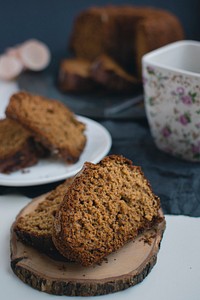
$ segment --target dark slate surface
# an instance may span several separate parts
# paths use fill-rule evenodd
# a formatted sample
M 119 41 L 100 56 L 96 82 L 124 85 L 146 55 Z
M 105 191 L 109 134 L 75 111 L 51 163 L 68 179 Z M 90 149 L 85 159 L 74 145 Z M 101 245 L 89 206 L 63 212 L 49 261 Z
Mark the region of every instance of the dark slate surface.
M 157 149 L 151 136 L 147 122 L 143 120 L 140 122 L 135 122 L 131 121 L 127 122 L 118 122 L 106 121 L 102 124 L 107 127 L 112 134 L 113 138 L 113 146 L 111 152 L 121 154 L 131 159 L 135 165 L 140 165 L 144 173 L 149 180 L 155 193 L 160 197 L 164 212 L 170 214 L 181 214 L 193 216 L 200 216 L 200 163 L 193 163 L 180 160 L 169 155 Z
M 132 160 L 135 165 L 140 165 L 144 173 L 149 180 L 155 193 L 160 197 L 163 210 L 168 214 L 179 214 L 200 217 L 200 163 L 193 163 L 179 160 L 157 149 L 152 139 L 146 119 L 136 120 L 137 121 L 104 120 L 100 123 L 103 125 L 110 131 L 113 139 L 113 144 L 110 153 L 117 154 L 121 154 Z M 0 187 L 0 194 L 21 193 L 31 198 L 35 197 L 50 190 L 55 187 L 58 183 L 39 186 L 19 188 Z

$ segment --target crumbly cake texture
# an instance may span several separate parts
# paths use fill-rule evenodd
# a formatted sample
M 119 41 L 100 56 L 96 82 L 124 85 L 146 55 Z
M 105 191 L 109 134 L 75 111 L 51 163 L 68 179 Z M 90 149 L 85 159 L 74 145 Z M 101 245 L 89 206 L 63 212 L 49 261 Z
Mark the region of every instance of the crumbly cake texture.
M 91 76 L 90 67 L 91 69 L 91 62 L 87 60 L 78 58 L 72 58 L 70 59 L 66 59 L 62 60 L 59 68 L 58 81 L 59 88 L 64 92 L 73 92 L 80 93 L 91 91 L 92 89 L 97 87 L 97 85 L 94 81 Z
M 100 84 L 105 88 L 111 91 L 122 92 L 130 92 L 134 90 L 139 83 L 139 81 L 133 76 L 129 74 L 118 64 L 110 57 L 107 55 L 103 54 L 98 57 L 93 63 L 91 67 L 91 75 L 94 80 Z
M 35 142 L 31 133 L 22 126 L 16 122 L 8 118 L 0 120 L 0 142 L 1 140 L 0 147 L 0 172 L 5 173 L 10 173 L 26 167 L 32 166 L 38 162 L 39 157 L 45 155 L 45 149 L 40 145 Z
M 110 6 L 92 7 L 80 13 L 74 21 L 70 42 L 70 48 L 76 56 L 93 61 L 101 54 L 108 54 L 126 69 L 134 70 L 136 76 L 141 76 L 141 58 L 145 53 L 164 45 L 184 38 L 183 28 L 177 17 L 168 11 L 155 8 L 123 5 L 121 6 Z
M 62 103 L 56 100 L 46 98 L 38 95 L 34 95 L 26 92 L 19 92 L 13 95 L 12 95 L 9 103 L 6 109 L 6 116 L 19 122 L 33 134 L 36 140 L 40 142 L 53 153 L 68 163 L 75 163 L 79 158 L 86 144 L 86 137 L 84 133 L 86 127 L 83 123 L 78 121 L 73 113 Z
M 14 230 L 19 240 L 24 243 L 37 249 L 42 252 L 43 252 L 56 259 L 63 259 L 55 247 L 52 241 L 52 233 L 53 221 L 57 210 L 60 204 L 63 200 L 65 193 L 72 181 L 72 178 L 69 178 L 63 183 L 49 193 L 47 195 L 43 201 L 39 203 L 35 210 L 19 218 L 15 223 Z
M 158 212 L 160 207 L 160 202 L 158 197 L 154 195 L 148 181 L 143 174 L 140 167 L 133 166 L 131 161 L 121 156 L 115 155 L 105 157 L 99 164 L 85 163 L 83 169 L 76 177 L 68 189 L 63 201 L 55 216 L 53 228 L 53 241 L 56 247 L 61 254 L 69 259 L 77 262 L 84 266 L 89 266 L 93 264 L 101 262 L 104 257 L 123 246 L 127 242 L 134 239 L 142 231 L 151 227 L 162 220 L 159 216 Z

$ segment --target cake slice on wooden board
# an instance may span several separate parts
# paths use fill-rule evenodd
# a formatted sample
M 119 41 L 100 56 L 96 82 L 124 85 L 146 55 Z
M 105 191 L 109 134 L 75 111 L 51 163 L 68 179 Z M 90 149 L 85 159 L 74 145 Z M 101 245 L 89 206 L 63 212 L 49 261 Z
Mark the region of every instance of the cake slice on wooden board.
M 15 228 L 15 221 L 11 229 L 11 239 L 10 243 L 11 249 L 11 268 L 18 278 L 30 286 L 40 291 L 56 295 L 79 296 L 92 296 L 109 294 L 124 290 L 141 282 L 150 272 L 156 263 L 161 241 L 165 227 L 165 221 L 161 210 L 158 215 L 164 220 L 160 223 L 138 235 L 134 242 L 131 241 L 117 251 L 109 255 L 105 261 L 97 265 L 89 267 L 83 267 L 78 263 L 66 261 L 60 261 L 53 259 L 37 250 L 19 241 L 13 228 Z M 46 199 L 43 195 L 26 204 L 28 205 L 19 213 L 16 220 L 27 213 L 34 210 L 37 205 Z
M 50 193 L 34 199 L 21 210 L 11 228 L 11 267 L 14 273 L 25 283 L 38 290 L 51 294 L 73 296 L 88 296 L 103 295 L 123 290 L 135 285 L 143 280 L 149 273 L 155 264 L 165 228 L 165 219 L 161 210 L 158 197 L 154 195 L 148 182 L 142 173 L 140 168 L 132 165 L 131 161 L 120 156 L 113 155 L 105 158 L 97 165 L 86 163 L 85 168 L 73 178 L 67 180 Z M 88 256 L 83 255 L 85 267 L 80 264 L 81 260 L 73 261 L 68 261 L 59 255 L 55 255 L 56 250 L 52 248 L 52 252 L 45 251 L 48 255 L 44 254 L 44 247 L 48 245 L 43 240 L 48 239 L 52 245 L 51 234 L 52 224 L 57 210 L 57 219 L 55 225 L 56 237 L 62 245 L 66 243 L 65 230 L 73 231 L 73 235 L 69 235 L 69 239 L 77 249 L 68 255 L 78 258 L 76 250 L 82 255 L 86 251 L 98 258 L 97 252 L 106 251 L 106 260 L 95 260 L 95 265 L 88 265 Z M 65 220 L 67 215 L 72 217 L 72 222 L 67 224 Z M 110 246 L 115 245 L 116 252 L 110 251 Z M 100 239 L 100 248 L 98 245 L 95 236 Z M 66 204 L 68 195 L 70 196 L 68 208 Z M 62 202 L 63 194 L 67 195 Z M 60 228 L 63 234 L 59 236 Z M 77 243 L 80 238 L 80 248 Z M 36 244 L 33 236 L 40 245 Z M 126 238 L 131 234 L 130 240 Z M 95 248 L 91 247 L 95 242 Z M 76 246 L 73 241 L 76 240 Z M 112 235 L 113 239 L 109 240 Z
M 33 165 L 37 163 L 39 158 L 47 155 L 47 150 L 40 144 L 36 142 L 33 137 L 33 134 L 18 123 L 13 120 L 7 118 L 0 120 L 0 170 L 1 173 L 10 173 Z
M 136 89 L 139 84 L 139 81 L 133 76 L 129 74 L 116 62 L 110 57 L 108 55 L 102 54 L 92 63 L 91 70 L 91 75 L 92 79 L 102 85 L 105 88 L 113 92 L 120 92 L 127 93 L 132 92 Z
M 92 91 L 97 85 L 92 78 L 90 73 L 91 63 L 90 61 L 78 58 L 68 58 L 70 59 L 66 59 L 62 60 L 59 68 L 58 79 L 58 84 L 60 89 L 64 92 L 70 92 L 81 93 L 85 92 Z
M 125 245 L 128 241 L 133 240 L 144 230 L 150 228 L 164 219 L 159 216 L 160 203 L 159 198 L 153 193 L 149 183 L 143 174 L 140 167 L 133 166 L 131 161 L 121 156 L 116 155 L 112 155 L 105 158 L 97 164 L 85 163 L 82 170 L 74 179 L 72 183 L 69 187 L 62 203 L 55 216 L 53 228 L 53 242 L 60 253 L 67 258 L 75 261 L 84 266 L 89 266 L 102 261 L 104 257 Z
M 32 133 L 36 140 L 40 142 L 53 153 L 68 163 L 73 163 L 77 162 L 86 144 L 86 137 L 84 133 L 86 127 L 82 122 L 78 121 L 74 114 L 63 104 L 57 100 L 49 99 L 38 95 L 34 95 L 27 92 L 19 92 L 13 95 L 12 95 L 9 103 L 6 109 L 6 116 L 20 123 Z
M 28 245 L 33 247 L 55 259 L 65 259 L 59 253 L 55 247 L 52 241 L 52 230 L 54 217 L 57 210 L 68 188 L 72 181 L 71 177 L 61 184 L 55 189 L 42 198 L 42 201 L 38 203 L 38 200 L 36 206 L 33 206 L 34 208 L 24 214 L 22 210 L 21 216 L 16 219 L 15 225 L 13 229 L 17 236 L 18 240 Z

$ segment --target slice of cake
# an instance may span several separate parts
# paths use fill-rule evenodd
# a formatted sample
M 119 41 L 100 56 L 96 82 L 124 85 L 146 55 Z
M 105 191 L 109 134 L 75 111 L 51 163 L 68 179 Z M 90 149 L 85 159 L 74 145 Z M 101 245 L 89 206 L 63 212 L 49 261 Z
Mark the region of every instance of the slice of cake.
M 81 172 L 77 175 L 72 183 L 69 187 L 62 203 L 55 216 L 53 228 L 53 242 L 60 253 L 67 258 L 75 261 L 84 266 L 89 266 L 93 264 L 101 262 L 104 257 L 120 248 L 127 242 L 136 238 L 143 230 L 148 229 L 161 221 L 159 213 L 160 206 L 160 202 L 158 197 L 154 195 L 148 181 L 143 174 L 140 167 L 133 166 L 131 161 L 121 156 L 113 155 L 105 158 L 97 164 L 85 163 Z
M 63 184 L 61 184 L 55 189 L 49 193 L 47 195 L 43 201 L 38 204 L 35 210 L 17 219 L 16 224 L 15 222 L 14 230 L 19 240 L 26 244 L 35 248 L 42 252 L 43 252 L 56 259 L 60 259 L 64 258 L 59 254 L 52 241 L 52 230 L 54 217 L 57 210 L 59 206 L 62 201 L 68 187 L 71 184 L 72 180 L 71 178 L 66 180 Z
M 94 80 L 103 86 L 108 90 L 115 92 L 124 92 L 122 93 L 134 91 L 139 83 L 139 81 L 133 76 L 129 74 L 118 64 L 110 57 L 107 55 L 103 54 L 98 57 L 94 62 L 91 67 L 91 75 Z
M 1 173 L 10 173 L 33 165 L 37 163 L 40 157 L 45 156 L 46 150 L 40 144 L 36 143 L 34 139 L 32 134 L 26 129 L 22 126 L 16 122 L 10 119 L 4 119 L 0 121 L 0 170 Z
M 83 59 L 76 58 L 72 58 L 70 59 L 64 59 L 61 63 L 59 68 L 58 81 L 59 88 L 64 92 L 74 92 L 79 93 L 91 91 L 96 85 L 90 74 L 91 62 Z
M 62 103 L 56 100 L 48 99 L 39 95 L 35 95 L 25 92 L 18 92 L 12 96 L 6 110 L 6 116 L 19 122 L 33 134 L 36 140 L 40 142 L 53 153 L 69 163 L 75 163 L 79 158 L 86 144 L 86 137 L 84 133 L 86 125 L 78 121 L 73 113 Z

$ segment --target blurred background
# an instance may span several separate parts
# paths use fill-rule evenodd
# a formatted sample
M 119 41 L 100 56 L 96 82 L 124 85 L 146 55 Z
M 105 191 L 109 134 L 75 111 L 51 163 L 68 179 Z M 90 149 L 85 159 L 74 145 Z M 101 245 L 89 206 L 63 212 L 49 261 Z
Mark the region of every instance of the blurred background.
M 12 0 L 1 0 L 0 15 L 0 54 L 6 49 L 31 38 L 35 38 L 40 40 L 47 44 L 51 51 L 52 55 L 52 59 L 50 67 L 47 71 L 40 74 L 27 74 L 19 78 L 20 87 L 25 88 L 30 91 L 64 101 L 75 113 L 101 120 L 101 124 L 105 126 L 111 133 L 113 140 L 112 153 L 122 154 L 133 160 L 136 165 L 141 165 L 150 181 L 154 183 L 153 187 L 156 193 L 161 197 L 164 210 L 169 213 L 186 214 L 200 216 L 200 207 L 197 203 L 199 199 L 200 190 L 199 167 L 197 164 L 191 164 L 180 161 L 163 153 L 156 148 L 149 131 L 143 105 L 128 107 L 126 110 L 116 113 L 116 108 L 119 109 L 121 104 L 121 98 L 115 99 L 103 97 L 98 99 L 101 101 L 94 101 L 93 94 L 90 98 L 81 96 L 77 97 L 69 95 L 62 95 L 53 85 L 56 72 L 54 72 L 58 67 L 58 63 L 61 58 L 69 55 L 67 47 L 74 20 L 79 12 L 92 6 L 102 6 L 108 4 L 122 4 L 143 5 L 166 9 L 175 14 L 180 20 L 184 29 L 186 39 L 200 40 L 200 0 L 169 0 L 165 1 L 161 0 L 112 0 L 108 1 L 102 0 L 76 0 L 72 1 L 62 0 L 20 0 L 16 1 Z M 34 196 L 41 193 L 41 190 L 36 190 Z M 119 122 L 113 122 L 113 120 L 119 120 Z M 138 123 L 133 121 L 137 119 Z
M 172 0 L 165 1 L 157 0 L 124 1 L 116 0 L 109 1 L 101 0 L 92 1 L 86 0 L 77 0 L 73 1 L 61 0 L 37 0 L 33 1 L 21 0 L 16 1 L 12 0 L 6 0 L 1 1 L 0 14 L 0 53 L 2 53 L 6 48 L 22 42 L 30 38 L 36 38 L 44 42 L 49 46 L 53 56 L 51 67 L 56 65 L 58 59 L 67 55 L 67 46 L 74 18 L 80 11 L 94 5 L 117 4 L 124 4 L 145 5 L 163 8 L 169 10 L 179 17 L 185 30 L 187 40 L 188 39 L 200 40 L 200 0 L 180 0 L 176 1 Z

